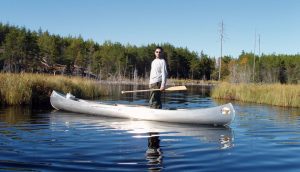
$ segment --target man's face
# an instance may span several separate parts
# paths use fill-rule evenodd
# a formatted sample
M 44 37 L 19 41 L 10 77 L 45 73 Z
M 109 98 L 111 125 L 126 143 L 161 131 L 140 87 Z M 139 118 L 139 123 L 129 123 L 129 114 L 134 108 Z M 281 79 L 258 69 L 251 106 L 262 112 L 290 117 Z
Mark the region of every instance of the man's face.
M 160 57 L 158 58 L 162 57 L 162 53 L 163 53 L 161 49 L 156 49 L 155 52 L 155 57 Z

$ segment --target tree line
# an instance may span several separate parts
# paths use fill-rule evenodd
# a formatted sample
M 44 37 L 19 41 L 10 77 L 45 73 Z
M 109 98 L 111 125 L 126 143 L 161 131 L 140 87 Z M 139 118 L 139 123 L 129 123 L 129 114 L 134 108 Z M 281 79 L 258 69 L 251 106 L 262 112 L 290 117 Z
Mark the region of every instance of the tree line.
M 117 42 L 105 41 L 102 45 L 90 39 L 85 41 L 81 36 L 75 37 L 71 36 L 63 37 L 59 35 L 51 34 L 47 31 L 37 30 L 39 31 L 32 31 L 22 27 L 15 26 L 0 23 L 0 71 L 18 73 L 20 72 L 49 73 L 59 70 L 57 68 L 62 67 L 62 71 L 58 72 L 67 75 L 93 76 L 98 79 L 139 78 L 148 78 L 152 61 L 154 57 L 154 51 L 157 44 L 154 43 L 138 47 L 130 44 L 124 45 Z M 275 82 L 288 83 L 295 83 L 299 82 L 300 68 L 300 55 L 274 55 L 276 54 L 258 56 L 251 53 L 242 52 L 237 59 L 229 56 L 222 57 L 221 79 L 233 82 L 262 82 L 271 83 Z M 164 48 L 164 53 L 168 68 L 169 78 L 214 80 L 218 80 L 218 67 L 217 58 L 209 56 L 203 52 L 199 54 L 182 47 L 175 47 L 168 43 L 158 45 Z M 253 69 L 254 60 L 257 63 Z
M 292 55 L 281 55 L 271 54 L 269 55 L 263 54 L 259 56 L 252 53 L 246 53 L 243 51 L 239 57 L 239 58 L 235 60 L 231 60 L 227 63 L 229 72 L 228 78 L 231 82 L 240 83 L 240 82 L 247 83 L 253 82 L 256 83 L 279 83 L 286 84 L 284 83 L 295 84 L 300 83 L 300 54 Z

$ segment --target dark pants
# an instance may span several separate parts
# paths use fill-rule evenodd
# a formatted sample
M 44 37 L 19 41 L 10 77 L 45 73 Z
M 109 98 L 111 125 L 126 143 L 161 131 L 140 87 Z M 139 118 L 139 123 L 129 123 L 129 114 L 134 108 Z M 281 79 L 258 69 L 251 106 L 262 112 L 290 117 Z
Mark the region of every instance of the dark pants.
M 150 94 L 150 98 L 149 102 L 150 108 L 159 109 L 163 108 L 162 107 L 161 98 L 161 91 L 152 91 Z M 159 83 L 156 83 L 149 85 L 149 88 L 152 89 L 159 89 L 161 85 L 161 82 L 157 82 Z

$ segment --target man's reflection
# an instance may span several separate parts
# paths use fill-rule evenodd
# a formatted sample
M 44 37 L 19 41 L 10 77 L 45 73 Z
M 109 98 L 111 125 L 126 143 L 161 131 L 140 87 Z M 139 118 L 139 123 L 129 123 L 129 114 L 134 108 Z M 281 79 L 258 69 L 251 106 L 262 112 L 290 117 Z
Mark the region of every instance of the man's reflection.
M 148 148 L 146 152 L 146 158 L 148 161 L 148 165 L 152 166 L 148 169 L 153 170 L 157 170 L 161 169 L 162 161 L 162 152 L 160 148 L 160 140 L 158 134 L 159 133 L 149 133 L 148 142 Z

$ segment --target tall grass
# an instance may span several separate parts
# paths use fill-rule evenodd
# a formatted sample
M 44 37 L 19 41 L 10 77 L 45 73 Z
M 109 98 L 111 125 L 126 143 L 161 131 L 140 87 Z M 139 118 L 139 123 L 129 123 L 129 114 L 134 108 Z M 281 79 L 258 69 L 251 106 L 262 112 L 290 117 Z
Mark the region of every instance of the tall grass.
M 300 85 L 294 85 L 272 84 L 243 84 L 219 83 L 212 91 L 212 97 L 215 98 L 235 100 L 246 102 L 250 102 L 280 106 L 287 107 L 300 107 Z
M 107 89 L 96 81 L 78 77 L 57 76 L 42 74 L 32 74 L 26 73 L 20 74 L 4 73 L 0 73 L 0 103 L 9 105 L 28 104 L 38 104 L 49 103 L 49 98 L 53 89 L 64 93 L 71 92 L 71 93 L 84 98 L 94 98 L 109 94 L 108 93 Z

